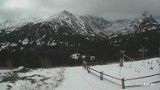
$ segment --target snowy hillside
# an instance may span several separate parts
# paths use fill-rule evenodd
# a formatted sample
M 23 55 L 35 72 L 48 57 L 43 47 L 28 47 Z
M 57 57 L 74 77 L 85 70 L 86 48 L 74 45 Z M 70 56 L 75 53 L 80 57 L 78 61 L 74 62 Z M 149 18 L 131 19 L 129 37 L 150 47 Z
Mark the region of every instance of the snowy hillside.
M 29 89 L 36 90 L 45 90 L 43 89 L 52 90 L 122 90 L 120 85 L 113 83 L 108 80 L 110 80 L 117 83 L 122 83 L 110 79 L 109 77 L 103 77 L 107 79 L 102 80 L 94 74 L 96 74 L 96 72 L 90 71 L 93 73 L 89 73 L 82 67 L 60 67 L 62 68 L 45 69 L 41 69 L 33 70 L 26 72 L 17 72 L 18 76 L 16 80 L 10 82 L 9 79 L 4 79 L 8 76 L 9 70 L 0 70 L 0 86 L 1 90 L 6 90 L 6 88 L 10 88 L 10 90 L 31 90 Z M 145 60 L 132 62 L 128 62 L 124 63 L 124 67 L 119 68 L 119 64 L 112 64 L 102 65 L 90 66 L 90 67 L 108 74 L 109 75 L 119 78 L 126 78 L 124 79 L 134 78 L 151 75 L 160 73 L 160 58 L 153 58 Z M 131 87 L 127 87 L 123 90 L 159 90 L 160 88 L 160 83 L 150 83 L 153 82 L 160 81 L 160 75 L 155 75 L 157 76 L 154 76 L 142 79 L 130 81 L 125 81 L 125 85 L 141 85 L 139 86 Z
M 37 18 L 22 18 L 24 19 L 14 20 L 7 20 L 3 22 L 0 22 L 0 33 L 1 33 L 3 29 L 6 33 L 9 33 L 13 31 L 18 30 L 18 28 L 19 28 L 25 25 L 30 22 L 35 23 L 42 21 L 41 19 Z

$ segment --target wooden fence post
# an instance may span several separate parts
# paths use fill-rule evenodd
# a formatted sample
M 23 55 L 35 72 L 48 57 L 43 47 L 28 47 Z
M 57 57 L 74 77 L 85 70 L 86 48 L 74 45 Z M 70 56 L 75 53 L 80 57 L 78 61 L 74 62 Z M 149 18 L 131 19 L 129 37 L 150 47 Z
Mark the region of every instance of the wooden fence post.
M 103 80 L 103 72 L 104 71 L 100 72 L 100 80 Z
M 84 69 L 86 69 L 86 64 L 83 65 Z
M 88 62 L 83 61 L 83 65 L 84 69 L 86 69 L 87 63 Z
M 123 60 L 124 59 L 120 58 L 120 67 L 123 67 Z
M 88 65 L 88 70 L 87 70 L 89 74 L 90 72 L 90 67 Z
M 125 79 L 123 78 L 121 79 L 122 85 L 122 89 L 125 89 Z

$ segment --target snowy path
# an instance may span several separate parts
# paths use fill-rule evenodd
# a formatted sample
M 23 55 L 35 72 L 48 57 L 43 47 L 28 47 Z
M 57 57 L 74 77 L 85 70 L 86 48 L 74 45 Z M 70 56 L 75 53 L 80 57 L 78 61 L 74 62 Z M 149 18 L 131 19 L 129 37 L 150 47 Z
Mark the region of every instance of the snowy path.
M 111 87 L 109 87 L 113 85 L 109 83 L 108 84 L 108 85 L 104 83 L 107 81 L 103 80 L 103 81 L 101 80 L 97 77 L 92 74 L 88 74 L 88 72 L 82 67 L 75 67 L 73 68 L 66 68 L 65 73 L 64 82 L 63 80 L 62 85 L 61 85 L 55 90 L 111 90 Z M 117 88 L 117 90 L 121 87 L 117 85 L 113 87 Z

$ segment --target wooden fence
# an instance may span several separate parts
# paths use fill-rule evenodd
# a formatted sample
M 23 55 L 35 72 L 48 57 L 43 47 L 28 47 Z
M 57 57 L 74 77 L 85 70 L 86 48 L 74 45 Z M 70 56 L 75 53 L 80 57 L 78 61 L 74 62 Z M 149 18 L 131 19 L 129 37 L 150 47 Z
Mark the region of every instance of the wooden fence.
M 122 89 L 125 89 L 127 87 L 142 86 L 140 85 L 135 85 L 129 86 L 125 86 L 125 82 L 128 81 L 140 79 L 151 77 L 155 76 L 160 75 L 160 73 L 152 75 L 140 77 L 127 79 L 123 78 L 122 79 L 115 77 L 114 77 L 110 75 L 106 74 L 102 71 L 101 72 L 96 70 L 92 68 L 87 65 L 83 65 L 83 67 L 89 72 L 87 73 L 91 73 L 99 77 L 100 79 L 101 80 L 106 79 L 106 80 L 118 85 L 121 85 Z M 105 78 L 103 77 L 106 76 L 119 81 L 122 83 L 118 83 Z M 152 83 L 159 83 L 160 81 L 156 81 L 154 82 L 149 82 Z M 94 73 L 93 72 L 93 71 L 97 73 L 98 73 L 98 75 Z
M 101 72 L 96 70 L 92 68 L 87 65 L 84 65 L 84 68 L 89 72 L 87 73 L 91 73 L 99 77 L 101 81 L 102 80 L 105 79 L 109 81 L 118 85 L 122 85 L 123 90 L 125 87 L 125 82 L 124 78 L 120 79 L 121 78 L 114 77 L 110 75 L 106 74 L 102 71 Z M 121 81 L 122 84 L 117 83 L 112 81 L 105 78 L 103 77 L 106 76 L 117 80 Z M 93 71 L 99 74 L 100 75 L 98 75 L 94 73 L 91 72 Z

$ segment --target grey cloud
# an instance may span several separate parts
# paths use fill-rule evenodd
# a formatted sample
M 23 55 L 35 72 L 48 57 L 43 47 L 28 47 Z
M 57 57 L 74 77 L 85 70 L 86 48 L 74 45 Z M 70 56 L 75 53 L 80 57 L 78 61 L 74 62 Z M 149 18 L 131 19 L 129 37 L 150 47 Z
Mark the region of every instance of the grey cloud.
M 82 15 L 86 15 L 101 16 L 101 17 L 114 19 L 115 18 L 134 17 L 141 14 L 142 12 L 146 10 L 154 14 L 160 15 L 160 0 L 28 0 L 30 5 L 29 8 L 18 8 L 20 9 L 14 8 L 16 9 L 12 8 L 12 9 L 4 7 L 4 4 L 8 1 L 6 0 L 0 0 L 0 19 L 7 19 L 13 17 L 11 18 L 28 17 L 32 16 L 37 17 L 35 16 L 42 17 L 48 17 L 59 12 L 59 11 L 66 10 L 67 10 L 76 14 Z

